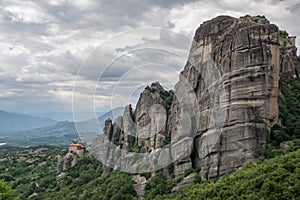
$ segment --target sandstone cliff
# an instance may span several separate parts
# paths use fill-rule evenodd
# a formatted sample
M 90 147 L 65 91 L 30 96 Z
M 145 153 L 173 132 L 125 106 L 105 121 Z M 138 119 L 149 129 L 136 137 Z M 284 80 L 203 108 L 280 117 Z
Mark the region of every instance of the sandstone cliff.
M 141 93 L 140 98 L 134 111 L 130 105 L 126 107 L 123 116 L 118 117 L 113 123 L 109 118 L 105 123 L 104 134 L 93 141 L 91 151 L 97 157 L 107 165 L 115 169 L 125 169 L 130 172 L 139 172 L 143 167 L 141 163 L 151 162 L 145 170 L 153 171 L 161 164 L 172 163 L 173 167 L 172 173 L 177 177 L 183 176 L 185 170 L 192 168 L 201 168 L 200 174 L 202 178 L 210 180 L 218 178 L 224 174 L 234 172 L 246 163 L 254 161 L 261 155 L 266 143 L 265 132 L 278 122 L 278 100 L 280 93 L 280 80 L 282 79 L 298 77 L 295 38 L 282 33 L 276 25 L 272 24 L 265 18 L 260 16 L 252 17 L 235 18 L 227 16 L 221 16 L 203 23 L 196 31 L 188 59 L 173 92 L 167 92 L 156 82 Z M 140 157 L 133 153 L 147 153 L 145 157 Z
M 201 176 L 206 179 L 215 179 L 224 174 L 232 172 L 243 166 L 245 163 L 253 161 L 260 156 L 266 142 L 265 133 L 265 128 L 270 129 L 278 120 L 278 98 L 280 77 L 291 78 L 298 76 L 295 60 L 296 56 L 296 49 L 292 41 L 283 49 L 278 27 L 263 17 L 246 17 L 238 19 L 226 16 L 221 16 L 204 23 L 196 30 L 188 61 L 181 75 L 184 79 L 188 81 L 193 89 L 192 93 L 196 98 L 196 106 L 199 119 L 194 142 L 194 152 L 190 152 L 190 156 L 176 163 L 175 170 L 179 176 L 186 167 L 182 169 L 181 165 L 197 167 L 201 168 Z M 170 113 L 178 113 L 179 104 L 175 100 Z M 180 117 L 176 114 L 170 118 L 170 125 Z M 213 115 L 216 107 L 223 111 L 217 112 L 219 116 Z M 217 85 L 219 90 L 209 90 Z M 172 134 L 177 127 L 171 126 Z M 183 82 L 179 80 L 177 87 Z
M 91 153 L 105 164 L 104 173 L 109 171 L 108 165 L 111 168 L 127 171 L 132 173 L 152 171 L 156 169 L 157 160 L 161 156 L 161 152 L 159 150 L 169 142 L 169 138 L 167 132 L 167 113 L 170 109 L 173 97 L 173 91 L 165 91 L 161 85 L 157 82 L 145 87 L 145 89 L 141 94 L 134 113 L 130 104 L 126 106 L 123 115 L 118 117 L 113 123 L 111 119 L 106 119 L 103 135 L 101 135 L 92 142 L 91 149 Z M 144 167 L 138 164 L 144 162 L 149 163 L 144 165 Z
M 58 158 L 57 171 L 60 173 L 67 170 L 71 168 L 77 163 L 80 158 L 76 153 L 67 153 L 67 154 Z

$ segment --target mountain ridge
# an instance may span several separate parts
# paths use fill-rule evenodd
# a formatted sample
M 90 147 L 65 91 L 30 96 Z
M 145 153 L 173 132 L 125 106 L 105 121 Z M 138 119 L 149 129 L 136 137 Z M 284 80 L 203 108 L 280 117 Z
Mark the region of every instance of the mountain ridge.
M 0 132 L 23 130 L 35 128 L 39 128 L 45 126 L 54 124 L 58 121 L 56 121 L 50 118 L 41 117 L 37 117 L 25 114 L 9 112 L 5 111 L 0 111 Z
M 17 131 L 12 131 L 8 132 L 0 133 L 0 142 L 7 143 L 7 145 L 18 146 L 36 146 L 46 144 L 65 147 L 69 145 L 73 140 L 80 141 L 80 134 L 84 132 L 92 134 L 89 136 L 85 133 L 84 137 L 93 137 L 100 132 L 98 131 L 103 128 L 105 119 L 109 117 L 113 119 L 115 116 L 113 115 L 119 115 L 119 113 L 123 111 L 123 108 L 116 108 L 96 118 L 101 128 L 95 127 L 94 123 L 95 119 L 91 119 L 79 122 L 61 121 L 49 126 L 32 129 Z M 78 123 L 81 129 L 79 131 L 81 131 L 79 135 L 76 127 L 76 123 Z

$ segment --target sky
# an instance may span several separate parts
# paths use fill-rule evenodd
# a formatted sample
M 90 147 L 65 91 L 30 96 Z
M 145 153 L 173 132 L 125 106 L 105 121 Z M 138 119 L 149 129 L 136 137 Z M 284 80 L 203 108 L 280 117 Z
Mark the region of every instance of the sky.
M 264 15 L 273 23 L 286 30 L 292 35 L 300 36 L 300 3 L 294 0 L 215 0 L 186 0 L 151 0 L 147 1 L 131 0 L 117 0 L 113 1 L 97 0 L 55 0 L 41 1 L 19 0 L 0 0 L 0 110 L 23 113 L 76 112 L 105 112 L 112 108 L 129 104 L 135 104 L 141 90 L 153 82 L 158 81 L 167 89 L 171 89 L 178 79 L 179 72 L 183 69 L 195 30 L 205 21 L 220 15 L 230 15 L 234 17 L 238 17 L 246 15 Z M 296 41 L 300 48 L 300 39 Z

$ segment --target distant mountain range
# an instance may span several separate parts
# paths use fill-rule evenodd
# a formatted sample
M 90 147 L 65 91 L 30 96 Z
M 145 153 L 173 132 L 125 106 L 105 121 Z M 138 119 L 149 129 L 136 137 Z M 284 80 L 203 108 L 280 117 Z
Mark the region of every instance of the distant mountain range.
M 58 122 L 54 120 L 49 118 L 41 117 L 36 117 L 28 115 L 23 114 L 13 113 L 2 111 L 0 111 L 0 132 L 4 132 L 22 130 L 38 128 L 52 125 L 56 123 Z
M 71 112 L 49 112 L 37 113 L 31 112 L 33 113 L 28 113 L 28 115 L 34 116 L 38 117 L 49 118 L 53 119 L 57 121 L 74 121 L 73 117 L 73 113 Z M 94 113 L 88 112 L 77 112 L 76 115 L 76 119 L 82 121 L 86 120 L 90 118 L 91 114 L 96 114 L 96 116 L 100 116 L 106 113 L 104 112 L 98 112 Z
M 89 142 L 98 134 L 102 132 L 103 128 L 104 128 L 105 120 L 109 118 L 113 119 L 120 115 L 122 115 L 124 111 L 124 108 L 118 107 L 102 115 L 95 119 L 91 119 L 74 123 L 69 121 L 62 121 L 48 126 L 26 130 L 16 131 L 9 131 L 0 133 L 0 143 L 5 143 L 11 146 L 36 146 L 46 144 L 51 145 L 62 146 L 66 146 L 74 140 L 79 140 L 79 134 L 85 141 Z M 97 124 L 97 126 L 94 125 Z

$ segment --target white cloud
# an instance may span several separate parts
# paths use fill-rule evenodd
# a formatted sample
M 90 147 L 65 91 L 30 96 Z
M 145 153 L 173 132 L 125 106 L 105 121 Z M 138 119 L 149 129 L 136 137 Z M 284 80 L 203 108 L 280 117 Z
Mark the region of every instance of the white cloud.
M 169 0 L 163 1 L 155 0 L 142 2 L 133 0 L 124 1 L 86 0 L 73 1 L 61 0 L 40 1 L 4 0 L 0 2 L 0 78 L 1 84 L 0 109 L 25 112 L 59 111 L 70 111 L 72 106 L 70 96 L 73 91 L 77 71 L 84 60 L 84 65 L 89 65 L 77 80 L 80 89 L 75 93 L 80 101 L 90 103 L 90 95 L 109 61 L 123 54 L 119 60 L 112 65 L 110 70 L 105 71 L 102 80 L 103 91 L 97 94 L 97 109 L 107 109 L 110 105 L 109 95 L 112 95 L 110 90 L 118 86 L 118 92 L 114 98 L 121 104 L 133 101 L 129 94 L 136 90 L 143 88 L 142 84 L 148 84 L 152 81 L 160 80 L 168 86 L 177 80 L 176 75 L 183 67 L 184 63 L 181 59 L 187 56 L 194 32 L 202 22 L 218 15 L 230 15 L 237 17 L 248 14 L 255 15 L 264 15 L 273 23 L 277 24 L 281 29 L 285 29 L 293 35 L 300 36 L 300 28 L 298 20 L 300 16 L 299 3 L 295 0 L 280 1 L 280 0 L 247 1 L 227 0 L 212 1 L 206 0 L 193 1 Z M 145 69 L 137 75 L 133 73 L 126 76 L 127 72 L 135 66 L 152 63 L 160 63 L 166 66 L 173 66 L 176 71 L 168 73 L 162 69 L 155 68 L 158 73 L 153 73 L 149 70 Z M 155 27 L 168 28 L 178 34 L 163 32 L 152 32 L 137 34 L 138 32 L 124 39 L 120 36 L 121 32 L 144 27 Z M 97 53 L 92 53 L 99 45 L 103 48 Z M 152 50 L 146 50 L 132 51 L 135 49 L 148 47 Z M 161 47 L 168 49 L 169 53 L 157 50 Z M 116 52 L 118 48 L 126 50 L 125 52 Z M 300 46 L 300 40 L 297 39 L 298 46 Z
M 180 8 L 174 8 L 171 12 L 169 18 L 171 22 L 175 24 L 175 30 L 180 31 L 186 31 L 192 35 L 195 31 L 198 26 L 205 21 L 215 17 L 219 15 L 230 15 L 234 17 L 238 17 L 243 16 L 247 14 L 252 15 L 265 15 L 269 19 L 271 23 L 278 25 L 280 29 L 287 30 L 291 35 L 295 35 L 300 37 L 300 25 L 298 21 L 300 17 L 300 12 L 294 12 L 300 8 L 299 3 L 295 0 L 288 0 L 284 1 L 280 0 L 269 0 L 257 1 L 259 0 L 251 1 L 250 0 L 242 1 L 223 0 L 215 1 L 204 0 L 185 5 Z M 298 37 L 297 42 L 297 46 L 300 47 L 300 40 Z
M 48 21 L 49 16 L 44 13 L 42 8 L 37 4 L 30 1 L 4 1 L 10 4 L 3 8 L 4 9 L 8 15 L 11 20 L 12 23 L 19 23 L 17 22 L 28 24 L 40 24 L 47 23 Z

